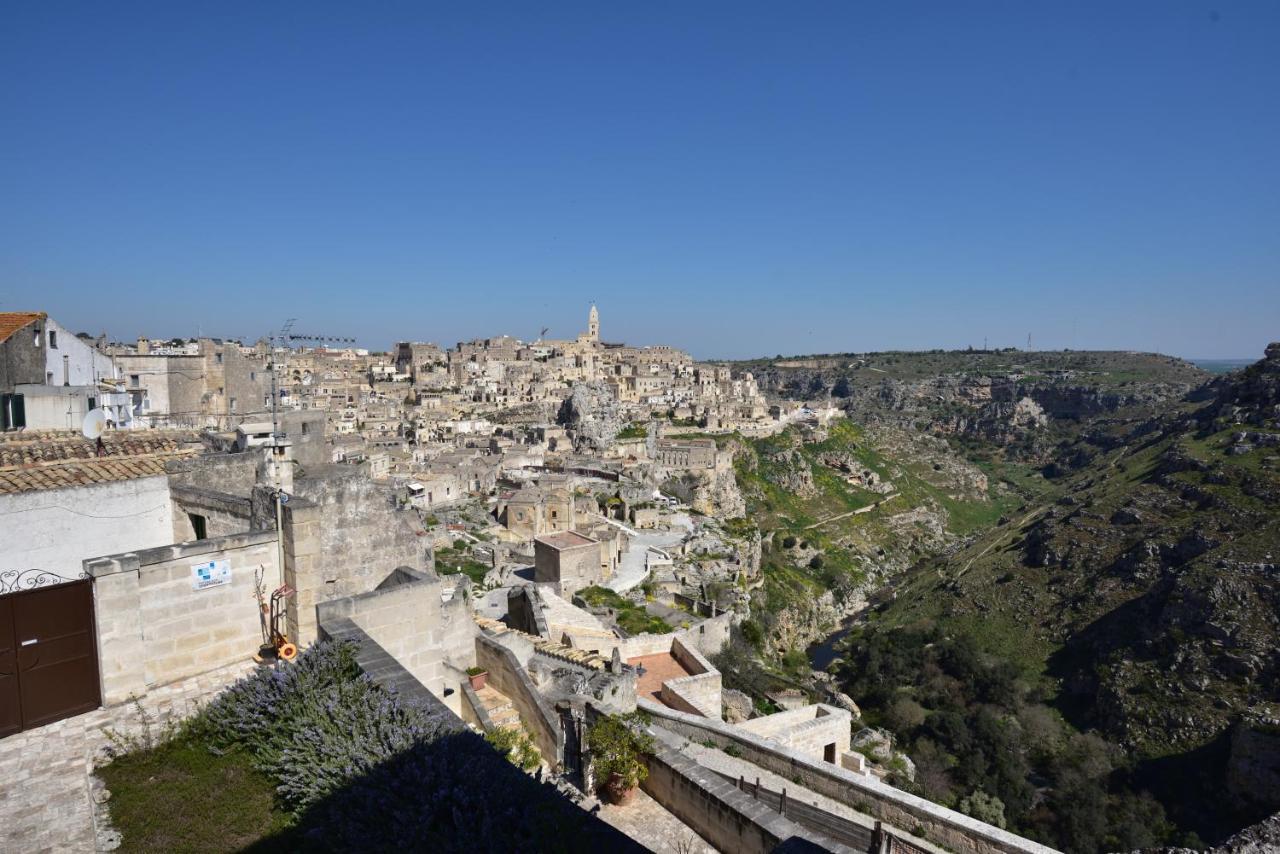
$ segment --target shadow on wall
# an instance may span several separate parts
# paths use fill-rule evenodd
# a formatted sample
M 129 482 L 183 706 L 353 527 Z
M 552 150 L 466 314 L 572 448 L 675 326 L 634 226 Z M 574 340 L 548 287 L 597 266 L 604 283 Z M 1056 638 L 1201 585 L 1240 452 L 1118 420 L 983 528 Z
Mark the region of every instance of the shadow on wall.
M 572 802 L 549 781 L 537 780 L 518 770 L 476 734 L 464 730 L 419 745 L 379 765 L 309 808 L 293 827 L 244 849 L 255 854 L 273 854 L 280 851 L 333 852 L 368 851 L 465 851 L 642 852 L 647 850 Z

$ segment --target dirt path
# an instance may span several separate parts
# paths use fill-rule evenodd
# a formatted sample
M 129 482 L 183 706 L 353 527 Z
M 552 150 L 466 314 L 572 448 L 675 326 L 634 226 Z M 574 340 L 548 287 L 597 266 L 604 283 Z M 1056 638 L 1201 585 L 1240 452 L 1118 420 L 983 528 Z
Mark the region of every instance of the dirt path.
M 820 521 L 804 527 L 802 530 L 810 530 L 826 524 L 833 521 L 852 516 L 871 512 L 893 498 L 897 497 L 898 493 L 893 493 L 872 504 L 867 506 L 826 518 Z

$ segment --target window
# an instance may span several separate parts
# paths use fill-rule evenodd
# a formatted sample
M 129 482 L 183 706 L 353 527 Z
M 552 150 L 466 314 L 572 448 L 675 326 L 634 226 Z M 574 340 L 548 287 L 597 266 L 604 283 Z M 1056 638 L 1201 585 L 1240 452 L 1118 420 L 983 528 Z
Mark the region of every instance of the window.
M 202 540 L 207 539 L 207 520 L 202 514 L 187 513 L 194 532 L 194 536 L 196 540 Z
M 308 422 L 303 421 L 301 425 L 301 431 L 302 435 L 308 435 L 310 426 Z
M 41 347 L 42 339 L 42 333 L 39 327 L 34 328 L 33 342 L 33 346 L 37 348 Z
M 140 384 L 140 375 L 136 374 L 130 374 L 130 385 L 137 388 Z
M 257 381 L 256 380 L 256 372 L 255 372 L 250 371 L 250 378 L 251 382 Z
M 46 385 L 53 385 L 54 381 L 54 375 L 52 371 L 46 371 Z
M 217 364 L 223 364 L 223 354 L 219 351 L 215 356 Z
M 236 398 L 233 397 L 229 399 L 229 410 L 232 414 L 236 412 L 236 407 L 237 403 Z
M 88 407 L 91 410 L 97 408 L 97 401 L 95 397 L 90 397 L 87 399 Z
M 57 349 L 57 335 L 56 331 L 50 330 L 48 334 L 49 345 L 50 349 Z

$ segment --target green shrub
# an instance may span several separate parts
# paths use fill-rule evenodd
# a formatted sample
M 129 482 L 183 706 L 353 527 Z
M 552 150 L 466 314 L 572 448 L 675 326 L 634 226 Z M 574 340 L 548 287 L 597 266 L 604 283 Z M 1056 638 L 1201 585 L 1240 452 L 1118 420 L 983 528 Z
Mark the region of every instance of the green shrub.
M 594 724 L 588 732 L 587 743 L 591 753 L 597 780 L 603 784 L 616 774 L 621 788 L 629 790 L 647 778 L 649 772 L 642 756 L 653 751 L 654 739 L 643 730 L 649 718 L 641 712 L 632 712 L 625 715 L 603 717 Z
M 540 753 L 530 737 L 521 729 L 505 727 L 486 734 L 485 739 L 491 744 L 514 765 L 526 771 L 531 771 L 539 767 L 541 763 Z

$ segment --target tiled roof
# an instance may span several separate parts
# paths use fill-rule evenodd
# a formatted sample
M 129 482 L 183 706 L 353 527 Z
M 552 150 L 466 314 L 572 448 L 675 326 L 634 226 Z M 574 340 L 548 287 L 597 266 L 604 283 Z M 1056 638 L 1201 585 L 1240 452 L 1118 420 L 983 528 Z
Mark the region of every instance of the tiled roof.
M 574 648 L 511 628 L 504 623 L 477 615 L 473 615 L 474 622 L 488 633 L 499 636 L 510 633 L 530 641 L 537 652 L 575 664 L 597 670 L 605 670 L 609 660 L 597 653 Z
M 97 458 L 94 443 L 77 433 L 59 432 L 30 432 L 3 434 L 0 438 L 0 495 L 80 486 L 160 475 L 165 474 L 165 464 L 172 459 L 193 456 L 201 452 L 194 433 L 175 431 L 137 433 L 121 431 L 104 435 L 105 455 Z
M 8 340 L 13 334 L 35 321 L 40 320 L 46 317 L 45 313 L 35 312 L 0 312 L 0 344 Z

